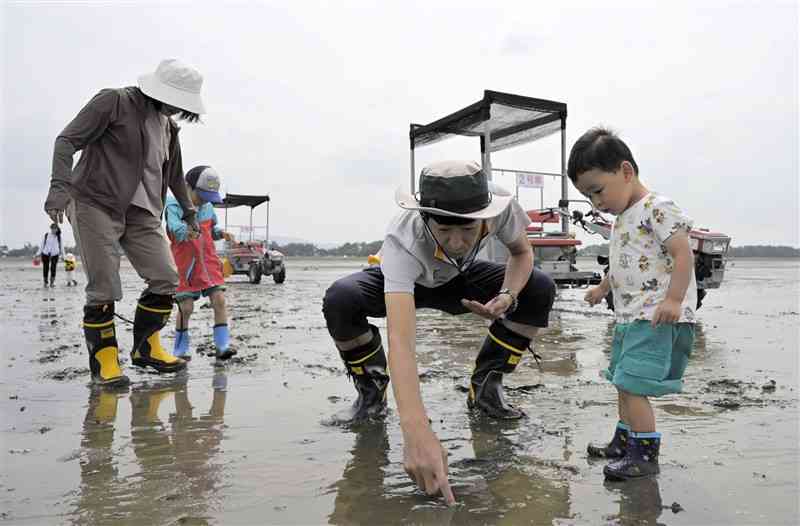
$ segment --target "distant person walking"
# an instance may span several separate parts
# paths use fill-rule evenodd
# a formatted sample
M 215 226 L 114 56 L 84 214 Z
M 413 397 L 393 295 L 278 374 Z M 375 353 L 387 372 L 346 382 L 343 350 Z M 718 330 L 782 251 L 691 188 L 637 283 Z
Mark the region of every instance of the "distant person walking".
M 42 264 L 44 287 L 54 287 L 54 284 L 58 260 L 63 251 L 61 237 L 61 230 L 55 222 L 50 225 L 50 229 L 45 233 L 39 251 L 39 257 L 41 258 Z M 48 281 L 48 274 L 49 276 L 49 284 Z
M 195 218 L 196 212 L 184 180 L 178 127 L 172 116 L 194 123 L 205 110 L 200 94 L 203 79 L 200 73 L 176 60 L 161 61 L 155 72 L 138 77 L 138 87 L 100 90 L 56 138 L 50 189 L 44 208 L 55 223 L 62 223 L 65 211 L 74 230 L 88 282 L 83 324 L 93 381 L 97 384 L 118 386 L 130 383 L 120 370 L 114 320 L 114 303 L 123 297 L 119 272 L 120 256 L 117 247 L 121 247 L 134 268 L 145 281 L 146 287 L 138 301 L 134 319 L 132 364 L 141 367 L 151 367 L 160 372 L 175 372 L 187 365 L 161 346 L 160 331 L 170 319 L 178 275 L 161 221 L 167 189 L 171 190 L 181 205 L 191 237 L 200 232 Z M 80 159 L 73 171 L 73 155 L 82 150 Z

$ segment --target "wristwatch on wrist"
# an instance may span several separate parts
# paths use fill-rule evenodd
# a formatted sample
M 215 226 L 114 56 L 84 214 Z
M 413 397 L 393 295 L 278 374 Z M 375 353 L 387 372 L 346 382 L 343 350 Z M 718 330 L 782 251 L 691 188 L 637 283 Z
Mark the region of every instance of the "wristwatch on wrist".
M 518 300 L 516 294 L 508 288 L 503 288 L 498 292 L 498 296 L 502 294 L 506 294 L 510 296 L 512 300 L 512 302 L 508 309 L 504 312 L 507 314 L 511 314 L 517 309 L 518 305 Z

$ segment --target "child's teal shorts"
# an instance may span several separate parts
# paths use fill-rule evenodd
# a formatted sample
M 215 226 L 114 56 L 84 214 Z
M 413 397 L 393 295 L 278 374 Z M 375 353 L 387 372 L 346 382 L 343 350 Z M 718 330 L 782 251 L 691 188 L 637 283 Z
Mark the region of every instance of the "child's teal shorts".
M 694 323 L 661 324 L 653 328 L 649 320 L 639 320 L 625 324 L 616 324 L 609 367 L 603 371 L 604 376 L 619 389 L 641 396 L 657 396 L 681 392 L 683 384 L 683 377 L 694 342 Z

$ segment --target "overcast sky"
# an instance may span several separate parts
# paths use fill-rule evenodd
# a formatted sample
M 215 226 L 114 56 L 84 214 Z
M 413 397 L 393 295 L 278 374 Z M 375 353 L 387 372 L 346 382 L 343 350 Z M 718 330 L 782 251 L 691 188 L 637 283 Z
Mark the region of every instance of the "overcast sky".
M 229 192 L 271 194 L 271 233 L 319 242 L 369 241 L 382 238 L 385 226 L 395 212 L 394 188 L 408 184 L 408 123 L 427 123 L 479 100 L 485 88 L 568 103 L 567 148 L 588 128 L 602 123 L 618 131 L 634 152 L 644 185 L 674 198 L 699 225 L 730 234 L 734 244 L 798 244 L 798 10 L 796 2 L 669 2 L 592 7 L 591 3 L 539 2 L 373 2 L 283 2 L 198 6 L 192 3 L 5 2 L 2 11 L 2 115 L 2 138 L 0 244 L 38 243 L 48 224 L 42 208 L 51 171 L 53 141 L 61 129 L 100 88 L 134 85 L 139 74 L 151 72 L 162 58 L 175 57 L 196 67 L 205 77 L 203 95 L 209 112 L 201 125 L 184 125 L 181 134 L 185 170 L 200 163 L 215 166 Z M 558 136 L 498 154 L 492 161 L 495 167 L 552 171 L 561 169 Z M 461 139 L 418 149 L 417 167 L 438 158 L 479 158 L 478 141 Z M 521 190 L 521 202 L 528 208 L 539 207 L 539 191 Z M 560 185 L 549 179 L 545 205 L 554 206 Z M 500 177 L 498 182 L 513 190 L 513 179 Z M 246 222 L 246 215 L 231 218 L 232 224 Z

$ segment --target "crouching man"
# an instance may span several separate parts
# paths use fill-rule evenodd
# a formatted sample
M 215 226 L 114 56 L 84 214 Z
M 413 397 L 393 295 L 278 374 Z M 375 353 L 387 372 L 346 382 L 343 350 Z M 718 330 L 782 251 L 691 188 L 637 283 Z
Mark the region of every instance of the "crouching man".
M 449 503 L 454 500 L 447 479 L 446 454 L 431 427 L 420 393 L 415 351 L 416 308 L 432 308 L 455 315 L 473 312 L 493 322 L 478 353 L 471 379 L 467 405 L 472 409 L 498 419 L 519 419 L 525 414 L 505 401 L 502 385 L 503 375 L 513 372 L 540 327 L 546 327 L 555 295 L 555 285 L 547 275 L 533 268 L 533 255 L 524 231 L 531 220 L 511 196 L 492 192 L 486 175 L 477 163 L 466 161 L 443 161 L 428 166 L 421 171 L 418 198 L 398 189 L 394 198 L 403 211 L 390 223 L 381 251 L 381 263 L 335 281 L 327 291 L 322 305 L 328 329 L 359 395 L 354 405 L 334 419 L 342 422 L 355 421 L 382 415 L 386 406 L 387 362 L 378 328 L 368 323 L 367 317 L 387 317 L 389 360 L 395 397 L 404 439 L 404 460 L 407 473 L 430 495 L 441 493 Z M 510 256 L 506 265 L 476 259 L 477 252 L 494 236 L 508 248 Z

